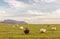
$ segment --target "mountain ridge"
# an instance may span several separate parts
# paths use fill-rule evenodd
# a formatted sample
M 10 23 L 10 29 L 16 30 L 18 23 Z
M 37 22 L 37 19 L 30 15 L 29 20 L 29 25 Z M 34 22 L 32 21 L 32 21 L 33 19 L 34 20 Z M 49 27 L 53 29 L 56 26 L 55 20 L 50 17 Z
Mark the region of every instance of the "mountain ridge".
M 1 23 L 7 23 L 18 24 L 27 24 L 27 22 L 23 21 L 19 21 L 8 19 L 0 22 Z

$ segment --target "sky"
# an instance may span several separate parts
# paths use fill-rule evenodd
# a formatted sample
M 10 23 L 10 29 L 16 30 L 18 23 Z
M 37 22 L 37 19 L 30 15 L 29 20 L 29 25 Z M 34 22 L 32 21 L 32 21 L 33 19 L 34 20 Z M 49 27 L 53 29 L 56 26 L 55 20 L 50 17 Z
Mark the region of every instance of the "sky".
M 24 21 L 31 24 L 46 24 L 44 23 L 51 24 L 60 24 L 60 0 L 0 0 L 0 21 L 7 20 L 5 19 L 10 19 L 20 21 Z

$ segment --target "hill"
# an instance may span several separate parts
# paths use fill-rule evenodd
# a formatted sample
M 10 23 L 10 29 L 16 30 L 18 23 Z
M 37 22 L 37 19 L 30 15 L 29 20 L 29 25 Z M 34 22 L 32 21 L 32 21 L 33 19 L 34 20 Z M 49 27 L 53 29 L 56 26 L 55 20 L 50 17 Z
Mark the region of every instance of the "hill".
M 19 21 L 8 19 L 1 22 L 2 23 L 8 23 L 19 24 L 28 24 L 24 21 Z

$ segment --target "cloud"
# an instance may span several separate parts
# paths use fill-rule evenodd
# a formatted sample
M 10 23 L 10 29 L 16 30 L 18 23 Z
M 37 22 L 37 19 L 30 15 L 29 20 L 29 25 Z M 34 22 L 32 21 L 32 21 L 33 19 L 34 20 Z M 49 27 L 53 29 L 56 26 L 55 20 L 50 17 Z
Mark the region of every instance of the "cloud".
M 28 10 L 26 13 L 31 15 L 42 16 L 50 14 L 48 12 L 44 12 L 33 10 Z
M 55 0 L 40 0 L 43 2 L 49 3 L 57 1 Z
M 34 14 L 38 15 L 34 17 L 33 16 L 26 19 L 25 20 L 30 23 L 36 23 L 34 24 L 39 23 L 37 24 L 41 23 L 46 24 L 44 23 L 48 24 L 46 23 L 50 24 L 48 23 L 52 24 L 51 23 L 55 24 L 53 23 L 57 24 L 55 23 L 59 24 L 60 23 L 59 19 L 60 21 L 60 9 L 57 9 L 57 10 L 50 13 L 46 12 L 46 13 L 34 11 L 28 11 L 30 15 L 36 15 Z M 40 15 L 40 13 L 41 13 L 41 14 Z
M 15 0 L 5 0 L 6 4 L 7 2 L 8 4 L 11 8 L 22 8 L 20 9 L 24 8 L 27 8 L 29 5 L 23 2 L 22 2 Z
M 59 21 L 60 19 L 57 18 L 60 18 L 60 13 L 60 9 L 57 9 L 57 10 L 50 13 L 48 12 L 44 12 L 33 10 L 29 10 L 24 13 L 19 13 L 15 14 L 17 13 L 14 14 L 11 9 L 4 8 L 0 8 L 0 20 L 8 19 L 21 20 L 22 21 L 23 20 L 29 23 L 55 23 L 53 22 L 59 23 Z M 54 19 L 55 18 L 57 19 Z
M 33 2 L 39 3 L 40 2 L 52 3 L 52 2 L 56 2 L 56 0 L 33 0 Z M 31 0 L 32 1 L 32 0 Z
M 0 7 L 0 22 L 2 20 L 11 18 L 11 16 L 15 15 L 11 13 L 13 13 L 14 12 L 10 9 L 5 7 Z
M 60 9 L 55 10 L 57 11 L 49 12 L 44 12 L 32 10 L 28 10 L 25 14 L 26 16 L 26 13 L 28 17 L 29 15 L 33 17 L 36 16 L 34 17 L 38 16 L 41 18 L 60 18 Z M 37 17 L 37 18 L 38 18 L 39 17 Z
M 5 15 L 6 17 L 8 15 L 6 11 L 7 10 L 2 7 L 0 7 L 0 20 L 1 20 L 5 19 Z
M 60 18 L 60 14 L 59 16 L 60 12 L 60 9 L 55 10 L 57 11 L 50 12 L 52 13 L 48 16 L 46 17 L 51 18 Z
M 23 20 L 29 23 L 56 23 L 54 22 L 59 23 L 60 21 L 59 22 L 60 18 L 59 20 L 60 17 L 60 2 L 59 4 L 60 1 L 58 0 L 29 0 L 29 2 L 25 3 L 27 2 L 23 2 L 16 0 L 4 0 L 4 2 L 5 2 L 9 5 L 7 9 L 6 6 L 4 9 L 4 6 L 0 8 L 0 20 L 8 19 L 19 20 Z M 58 1 L 59 1 L 59 2 L 58 3 Z
M 40 11 L 45 12 L 51 12 L 55 11 L 55 10 L 60 8 L 60 0 L 47 0 L 52 2 L 47 3 L 47 2 L 44 1 L 46 0 L 41 1 L 43 0 L 29 0 L 29 3 L 33 6 L 29 9 L 33 10 L 31 9 Z M 37 1 L 39 2 L 36 2 Z

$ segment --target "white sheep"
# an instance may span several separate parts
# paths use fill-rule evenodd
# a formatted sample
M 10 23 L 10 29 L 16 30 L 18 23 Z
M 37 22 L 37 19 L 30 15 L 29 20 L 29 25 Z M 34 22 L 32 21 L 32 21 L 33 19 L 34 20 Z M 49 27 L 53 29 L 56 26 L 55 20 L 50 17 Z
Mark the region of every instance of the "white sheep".
M 52 30 L 56 30 L 56 27 L 52 27 Z
M 24 29 L 21 25 L 19 28 L 20 29 Z
M 46 32 L 46 29 L 45 28 L 41 28 L 40 31 L 42 33 Z

